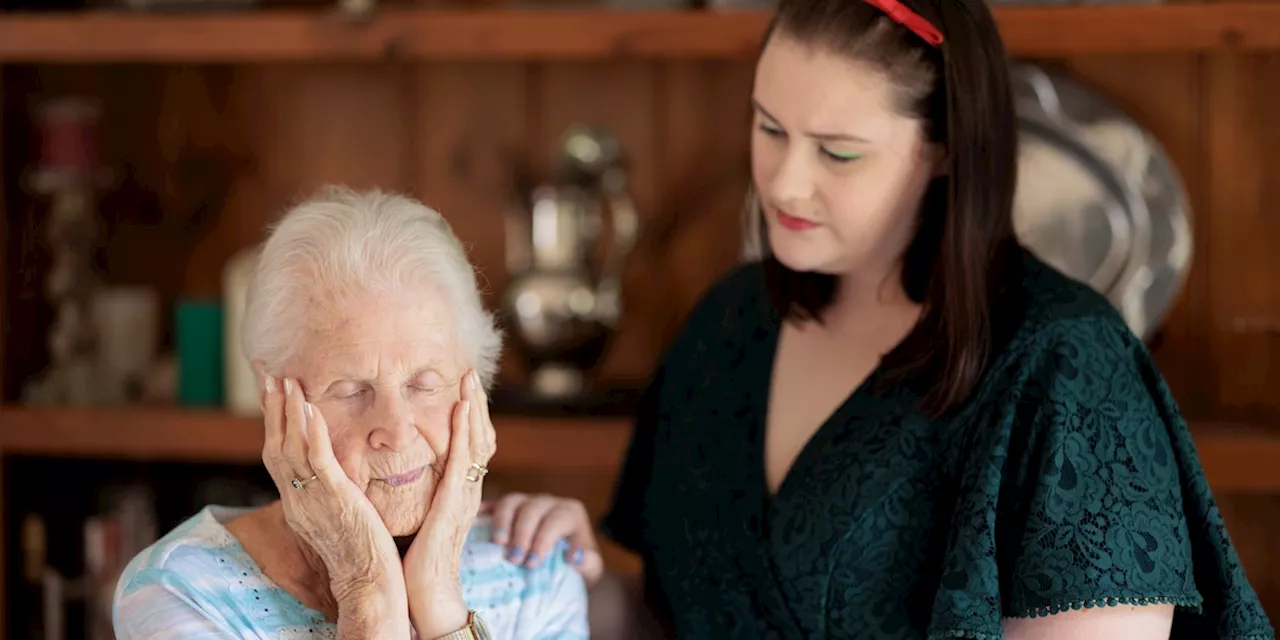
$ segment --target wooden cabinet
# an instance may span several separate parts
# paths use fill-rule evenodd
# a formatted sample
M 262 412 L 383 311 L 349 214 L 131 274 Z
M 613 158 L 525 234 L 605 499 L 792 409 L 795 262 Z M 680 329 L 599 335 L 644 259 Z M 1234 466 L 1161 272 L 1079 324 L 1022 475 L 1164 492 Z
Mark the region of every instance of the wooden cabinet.
M 217 13 L 0 14 L 0 406 L 0 455 L 255 463 L 260 429 L 253 421 L 176 408 L 32 409 L 14 406 L 22 381 L 44 367 L 43 336 L 50 319 L 42 305 L 39 224 L 17 179 L 33 152 L 29 107 L 40 98 L 70 93 L 95 97 L 103 106 L 100 158 L 124 173 L 132 190 L 103 207 L 112 230 L 107 262 L 110 279 L 156 287 L 169 311 L 174 300 L 219 295 L 221 267 L 231 255 L 262 238 L 264 228 L 286 205 L 326 182 L 408 191 L 445 213 L 483 273 L 491 305 L 505 286 L 501 217 L 516 166 L 546 172 L 562 131 L 578 121 L 604 125 L 620 137 L 632 168 L 631 187 L 644 221 L 644 235 L 627 268 L 621 333 L 602 368 L 611 383 L 639 385 L 702 290 L 738 260 L 738 217 L 748 179 L 749 96 L 754 52 L 769 16 L 753 11 L 610 11 L 606 9 L 479 9 L 389 9 L 368 21 L 347 21 L 328 9 Z M 1280 69 L 1280 2 L 1247 2 L 1001 7 L 996 12 L 1011 55 L 1063 67 L 1118 103 L 1159 138 L 1184 176 L 1194 207 L 1195 256 L 1190 282 L 1152 349 L 1190 420 L 1206 467 L 1255 584 L 1275 619 L 1280 619 L 1280 439 L 1280 326 L 1279 254 L 1272 249 L 1278 166 L 1266 153 L 1280 141 L 1280 126 L 1269 116 L 1280 97 L 1270 80 Z M 619 418 L 539 419 L 499 412 L 500 451 L 493 477 L 508 488 L 578 494 L 597 515 L 604 507 L 630 428 Z M 505 384 L 520 385 L 523 371 L 510 353 L 500 375 Z M 614 549 L 609 563 L 633 570 L 635 560 Z

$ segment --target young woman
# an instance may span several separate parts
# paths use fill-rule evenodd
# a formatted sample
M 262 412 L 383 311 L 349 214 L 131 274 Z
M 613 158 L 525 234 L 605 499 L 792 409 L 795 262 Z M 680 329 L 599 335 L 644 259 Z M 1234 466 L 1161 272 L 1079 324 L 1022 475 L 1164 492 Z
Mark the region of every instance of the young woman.
M 1190 638 L 1272 638 L 1272 629 L 1243 573 L 1207 486 L 1186 426 L 1147 351 L 1104 298 L 1046 266 L 1018 245 L 1010 225 L 1016 161 L 1016 124 L 1003 47 L 992 16 L 980 0 L 782 0 L 758 60 L 753 89 L 752 163 L 758 224 L 767 255 L 730 273 L 706 294 L 661 362 L 645 398 L 604 531 L 644 559 L 645 592 L 669 635 L 691 638 Z M 602 578 L 591 526 L 581 505 L 569 500 L 515 495 L 492 504 L 498 536 L 515 562 L 536 564 L 566 535 L 599 603 L 614 580 Z

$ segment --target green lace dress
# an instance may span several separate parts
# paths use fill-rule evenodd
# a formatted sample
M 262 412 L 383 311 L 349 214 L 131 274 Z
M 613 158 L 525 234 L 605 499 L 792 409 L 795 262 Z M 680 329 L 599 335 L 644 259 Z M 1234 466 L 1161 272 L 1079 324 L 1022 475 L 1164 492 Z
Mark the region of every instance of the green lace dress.
M 683 638 L 969 638 L 1000 639 L 1002 619 L 1126 603 L 1176 604 L 1173 638 L 1271 639 L 1275 635 L 1232 549 L 1182 418 L 1148 353 L 1104 299 L 1024 253 L 1021 296 L 997 354 L 972 401 L 950 419 L 932 422 L 913 408 L 911 390 L 881 388 L 875 371 L 827 420 L 803 449 L 775 496 L 768 493 L 763 471 L 763 424 L 780 316 L 767 300 L 758 264 L 740 268 L 713 287 L 695 309 L 649 385 L 604 531 L 643 557 L 647 589 L 673 635 Z

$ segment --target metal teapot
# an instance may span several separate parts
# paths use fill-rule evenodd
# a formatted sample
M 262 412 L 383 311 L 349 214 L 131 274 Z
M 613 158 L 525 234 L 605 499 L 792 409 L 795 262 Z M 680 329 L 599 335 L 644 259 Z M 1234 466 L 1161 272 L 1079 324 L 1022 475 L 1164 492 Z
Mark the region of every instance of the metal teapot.
M 600 362 L 616 330 L 621 311 L 621 278 L 624 265 L 635 245 L 640 228 L 639 216 L 627 189 L 627 178 L 619 141 L 605 129 L 578 124 L 567 131 L 562 140 L 559 163 L 554 179 L 529 188 L 506 216 L 506 264 L 511 280 L 501 303 L 510 325 L 510 332 L 529 369 L 529 389 L 536 398 L 562 400 L 586 392 L 591 373 Z M 606 210 L 612 237 L 606 254 L 597 257 L 597 244 L 606 227 Z

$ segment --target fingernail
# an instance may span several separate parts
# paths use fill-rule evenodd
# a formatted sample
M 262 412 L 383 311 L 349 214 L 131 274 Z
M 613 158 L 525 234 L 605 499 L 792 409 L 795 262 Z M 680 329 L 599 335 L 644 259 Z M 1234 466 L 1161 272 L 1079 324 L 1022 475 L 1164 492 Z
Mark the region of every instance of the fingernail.
M 469 375 L 469 384 L 473 390 L 478 389 L 479 385 L 478 374 L 473 371 Z
M 539 555 L 536 551 L 530 553 L 525 564 L 530 567 L 532 567 L 538 559 Z
M 572 558 L 571 562 L 575 565 L 580 565 L 584 560 L 584 550 L 580 548 L 573 550 Z
M 264 388 L 266 393 L 270 394 L 275 392 L 275 385 L 274 378 L 268 374 L 264 379 Z
M 284 378 L 283 384 L 286 396 L 290 395 L 292 386 L 290 381 L 288 378 Z
M 307 418 L 312 420 L 313 416 L 313 408 L 311 403 L 307 402 L 304 406 Z
M 515 547 L 511 549 L 508 557 L 511 562 L 516 563 L 520 562 L 521 558 L 523 558 L 523 550 L 519 547 Z
M 470 401 L 464 401 L 463 406 L 463 410 L 464 416 L 469 416 L 470 408 Z

